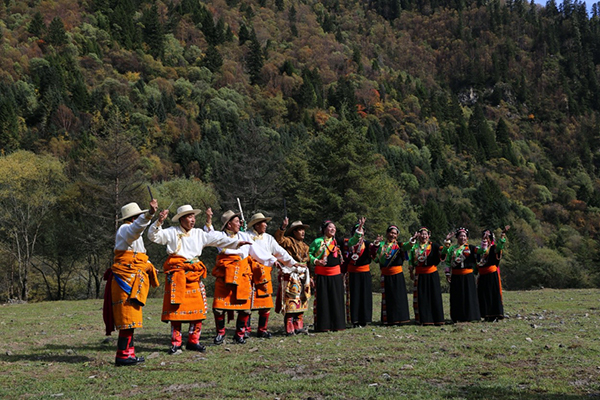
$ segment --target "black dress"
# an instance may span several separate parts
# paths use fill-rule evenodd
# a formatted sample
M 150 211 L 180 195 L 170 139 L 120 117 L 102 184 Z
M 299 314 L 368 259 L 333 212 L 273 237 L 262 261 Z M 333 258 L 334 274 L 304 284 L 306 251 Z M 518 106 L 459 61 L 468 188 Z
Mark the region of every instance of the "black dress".
M 481 316 L 487 321 L 492 321 L 504 318 L 502 290 L 499 267 L 502 252 L 494 243 L 487 252 L 482 255 L 478 264 L 479 268 L 479 275 L 477 289 Z
M 423 245 L 416 243 L 410 245 L 408 241 L 404 246 L 407 247 L 412 246 L 410 250 L 410 258 L 411 264 L 415 270 L 415 274 L 413 298 L 413 306 L 415 314 L 415 320 L 418 324 L 427 325 L 443 325 L 445 322 L 439 274 L 437 268 L 442 259 L 441 246 L 430 242 Z
M 337 242 L 331 244 L 329 248 L 322 249 L 320 246 L 324 238 L 317 238 L 311 245 L 311 257 L 323 258 L 322 251 L 325 251 L 325 257 L 327 260 L 327 266 L 315 266 L 316 284 L 316 289 L 315 298 L 313 306 L 314 312 L 314 327 L 315 331 L 343 330 L 346 326 L 345 320 L 344 303 L 344 280 L 341 272 L 342 256 L 341 251 L 337 245 Z
M 383 325 L 395 325 L 404 324 L 410 322 L 410 318 L 404 274 L 401 268 L 405 259 L 404 252 L 397 243 L 381 243 L 377 249 L 374 249 L 374 260 L 380 264 L 381 274 L 382 303 L 381 306 L 381 321 Z
M 450 248 L 448 256 L 450 260 L 451 272 L 452 274 L 450 288 L 450 313 L 451 319 L 455 322 L 480 321 L 481 317 L 479 306 L 479 301 L 477 295 L 477 290 L 475 278 L 473 271 L 476 266 L 476 254 L 477 248 L 472 245 L 459 246 L 457 245 Z
M 372 278 L 370 270 L 371 256 L 369 250 L 371 243 L 365 240 L 359 249 L 357 246 L 348 246 L 348 240 L 344 241 L 344 256 L 347 267 L 348 281 L 348 297 L 350 322 L 354 325 L 364 326 L 372 321 L 373 298 L 372 293 Z

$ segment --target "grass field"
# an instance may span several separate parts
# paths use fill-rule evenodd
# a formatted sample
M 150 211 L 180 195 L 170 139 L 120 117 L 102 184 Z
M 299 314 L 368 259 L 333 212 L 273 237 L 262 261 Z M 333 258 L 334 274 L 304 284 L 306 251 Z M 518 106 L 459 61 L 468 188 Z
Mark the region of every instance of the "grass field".
M 539 290 L 524 292 L 505 292 L 505 309 L 509 318 L 497 323 L 470 323 L 431 327 L 414 326 L 384 327 L 378 325 L 380 295 L 375 294 L 374 325 L 335 333 L 322 333 L 291 337 L 283 337 L 282 316 L 272 313 L 270 326 L 275 335 L 271 340 L 252 338 L 244 345 L 235 345 L 229 340 L 222 346 L 209 346 L 205 354 L 189 352 L 168 356 L 170 326 L 160 322 L 161 299 L 151 299 L 145 309 L 145 328 L 136 330 L 136 354 L 146 356 L 146 362 L 133 367 L 115 367 L 116 334 L 106 340 L 103 329 L 100 300 L 0 305 L 0 394 L 1 398 L 93 399 L 116 398 L 141 399 L 225 398 L 244 399 L 375 399 L 396 398 L 419 399 L 577 399 L 600 398 L 599 290 Z M 213 343 L 214 322 L 211 315 L 204 326 L 201 343 Z M 229 339 L 233 330 L 232 322 L 227 325 Z M 312 313 L 307 313 L 306 322 L 312 322 Z

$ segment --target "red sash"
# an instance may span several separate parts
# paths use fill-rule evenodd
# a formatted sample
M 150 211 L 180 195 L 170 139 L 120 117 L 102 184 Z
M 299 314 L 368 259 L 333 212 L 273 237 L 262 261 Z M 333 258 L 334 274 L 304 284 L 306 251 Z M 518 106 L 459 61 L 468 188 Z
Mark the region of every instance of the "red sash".
M 360 266 L 352 265 L 354 264 L 349 264 L 348 267 L 348 272 L 353 273 L 369 272 L 370 270 L 370 266 L 369 264 Z
M 479 274 L 482 275 L 490 274 L 495 272 L 498 270 L 497 266 L 493 265 L 492 266 L 484 267 L 479 267 Z
M 388 276 L 390 276 L 398 274 L 403 272 L 403 269 L 401 265 L 397 265 L 399 266 L 395 266 L 383 268 L 381 270 L 381 275 Z
M 416 270 L 416 274 L 430 274 L 436 271 L 437 271 L 437 266 L 418 267 L 417 265 Z
M 315 266 L 315 273 L 316 275 L 329 276 L 340 275 L 341 273 L 341 269 L 339 265 L 337 266 L 330 267 L 322 266 Z
M 455 268 L 453 269 L 452 270 L 452 275 L 465 275 L 473 273 L 473 269 L 465 269 Z

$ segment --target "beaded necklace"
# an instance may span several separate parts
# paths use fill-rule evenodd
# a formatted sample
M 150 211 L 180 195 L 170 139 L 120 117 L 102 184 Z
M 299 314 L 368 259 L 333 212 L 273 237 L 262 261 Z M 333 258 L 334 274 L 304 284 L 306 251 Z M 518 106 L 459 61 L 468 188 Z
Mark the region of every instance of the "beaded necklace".
M 471 255 L 470 250 L 468 243 L 467 241 L 465 244 L 456 247 L 456 248 L 453 253 L 453 263 L 455 267 L 464 268 L 464 260 Z
M 354 261 L 358 260 L 359 258 L 362 254 L 364 250 L 363 245 L 364 239 L 362 236 L 359 240 L 359 242 L 355 245 L 351 247 L 351 254 L 350 258 Z
M 431 250 L 431 242 L 429 242 L 425 244 L 419 244 L 415 252 L 416 254 L 416 258 L 419 264 L 423 264 L 426 260 Z
M 337 243 L 335 239 L 333 238 L 323 238 L 323 241 L 321 246 L 322 248 L 324 247 L 322 255 L 326 257 L 327 257 L 328 254 L 332 253 L 335 258 L 337 258 Z M 331 247 L 330 249 L 330 245 L 331 243 Z

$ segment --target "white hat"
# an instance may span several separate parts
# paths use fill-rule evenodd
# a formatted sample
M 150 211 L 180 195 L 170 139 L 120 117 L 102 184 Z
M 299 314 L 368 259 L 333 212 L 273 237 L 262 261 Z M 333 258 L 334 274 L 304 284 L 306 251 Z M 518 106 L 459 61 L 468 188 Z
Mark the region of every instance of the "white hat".
M 240 214 L 235 212 L 231 210 L 227 210 L 221 217 L 221 220 L 223 224 L 221 228 L 221 231 L 225 230 L 225 228 L 229 221 L 233 219 L 235 216 L 240 217 Z
M 263 213 L 257 213 L 253 215 L 248 223 L 249 228 L 250 227 L 252 227 L 256 224 L 260 222 L 266 221 L 267 222 L 271 220 L 273 218 L 269 217 L 265 217 Z
M 133 216 L 137 216 L 144 213 L 148 211 L 148 209 L 145 210 L 141 210 L 137 203 L 133 202 L 132 202 L 125 205 L 121 208 L 121 213 L 122 217 L 117 220 L 121 221 L 129 218 Z
M 172 222 L 178 222 L 181 217 L 190 214 L 198 215 L 201 211 L 200 209 L 195 209 L 190 205 L 184 205 L 177 208 L 177 214 L 172 218 Z

